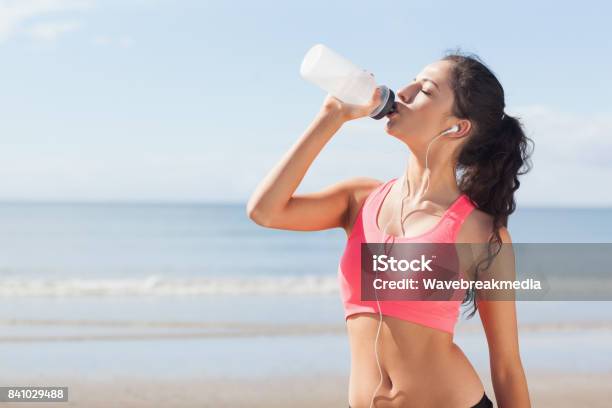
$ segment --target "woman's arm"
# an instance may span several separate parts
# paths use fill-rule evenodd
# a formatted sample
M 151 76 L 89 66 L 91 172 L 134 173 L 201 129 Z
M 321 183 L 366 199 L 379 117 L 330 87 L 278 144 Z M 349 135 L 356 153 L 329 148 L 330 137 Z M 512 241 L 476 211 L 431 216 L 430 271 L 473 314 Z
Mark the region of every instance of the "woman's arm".
M 339 227 L 346 227 L 350 200 L 356 189 L 373 185 L 376 181 L 365 178 L 357 178 L 337 183 L 317 193 L 294 195 L 306 172 L 321 150 L 346 121 L 365 116 L 377 106 L 380 99 L 380 91 L 376 90 L 369 105 L 361 106 L 346 104 L 329 95 L 325 100 L 323 106 L 305 132 L 259 184 L 248 201 L 246 211 L 250 219 L 265 227 L 294 230 L 318 230 Z
M 496 398 L 499 408 L 531 408 L 527 383 L 519 352 L 518 333 L 515 300 L 480 300 L 478 305 L 479 314 L 485 331 L 489 349 L 490 363 L 492 380 Z M 503 259 L 496 259 L 491 265 L 492 273 L 486 275 L 492 277 L 501 275 L 505 279 L 515 276 L 515 270 L 495 271 L 495 268 L 514 268 L 514 255 L 510 250 L 511 238 L 506 228 L 501 228 L 500 233 L 504 247 L 499 255 Z

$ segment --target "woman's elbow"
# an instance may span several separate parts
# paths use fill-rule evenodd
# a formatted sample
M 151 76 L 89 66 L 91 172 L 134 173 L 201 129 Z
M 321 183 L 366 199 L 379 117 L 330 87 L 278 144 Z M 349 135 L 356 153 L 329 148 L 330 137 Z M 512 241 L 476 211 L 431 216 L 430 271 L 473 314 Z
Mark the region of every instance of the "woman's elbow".
M 250 220 L 261 226 L 265 227 L 269 227 L 269 217 L 266 216 L 266 212 L 261 209 L 257 204 L 249 200 L 246 206 L 246 214 Z
M 494 362 L 491 367 L 492 375 L 499 379 L 504 380 L 524 375 L 524 371 L 520 357 L 508 359 L 502 362 Z

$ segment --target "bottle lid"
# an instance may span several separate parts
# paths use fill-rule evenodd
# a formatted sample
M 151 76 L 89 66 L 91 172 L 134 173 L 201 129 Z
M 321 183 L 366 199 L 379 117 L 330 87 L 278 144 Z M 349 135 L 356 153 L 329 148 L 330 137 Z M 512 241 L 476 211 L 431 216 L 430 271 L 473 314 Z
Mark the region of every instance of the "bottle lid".
M 387 87 L 382 84 L 379 88 L 381 89 L 381 104 L 371 113 L 368 115 L 372 118 L 378 120 L 384 117 L 393 110 L 395 100 L 395 96 L 394 92 Z

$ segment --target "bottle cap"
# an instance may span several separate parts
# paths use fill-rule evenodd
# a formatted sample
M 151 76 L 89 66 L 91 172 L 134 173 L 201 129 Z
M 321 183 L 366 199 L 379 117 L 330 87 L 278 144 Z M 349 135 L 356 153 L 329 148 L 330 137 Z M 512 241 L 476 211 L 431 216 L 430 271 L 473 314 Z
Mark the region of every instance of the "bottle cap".
M 368 115 L 372 118 L 378 120 L 384 117 L 393 110 L 394 110 L 395 96 L 394 92 L 387 87 L 383 85 L 379 87 L 381 90 L 381 104 L 371 113 Z

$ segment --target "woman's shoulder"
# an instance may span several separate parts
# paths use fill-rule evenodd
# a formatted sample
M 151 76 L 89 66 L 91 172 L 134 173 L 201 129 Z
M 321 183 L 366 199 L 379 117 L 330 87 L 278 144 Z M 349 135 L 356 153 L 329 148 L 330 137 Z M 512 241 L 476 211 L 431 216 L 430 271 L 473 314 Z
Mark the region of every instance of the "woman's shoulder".
M 464 222 L 457 236 L 456 243 L 487 243 L 493 231 L 493 216 L 477 208 L 474 208 Z M 512 242 L 510 234 L 507 228 L 503 226 L 499 228 L 499 233 L 503 243 L 510 243 Z
M 352 198 L 357 202 L 363 202 L 372 191 L 386 183 L 386 182 L 376 179 L 368 177 L 356 177 L 349 180 L 351 187 Z
M 380 180 L 368 177 L 355 177 L 346 181 L 349 192 L 348 212 L 346 225 L 345 229 L 350 232 L 358 214 L 368 196 L 375 190 L 385 184 L 385 182 Z

